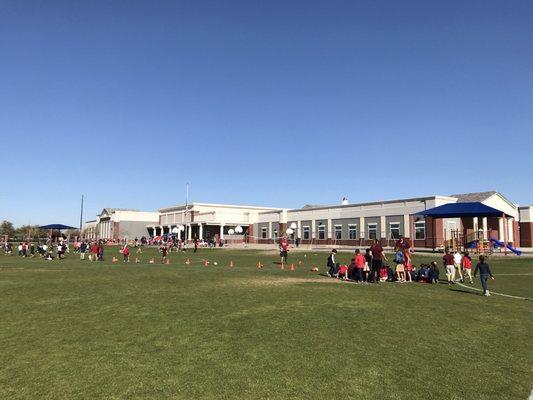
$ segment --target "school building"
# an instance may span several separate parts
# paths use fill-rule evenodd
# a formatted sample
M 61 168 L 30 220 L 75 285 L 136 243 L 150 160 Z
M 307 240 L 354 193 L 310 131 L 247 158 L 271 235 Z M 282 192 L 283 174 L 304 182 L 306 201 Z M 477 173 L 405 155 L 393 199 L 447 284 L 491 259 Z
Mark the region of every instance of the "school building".
M 321 206 L 309 205 L 296 209 L 205 203 L 195 203 L 162 208 L 155 213 L 146 213 L 152 220 L 148 222 L 138 221 L 134 236 L 131 228 L 122 231 L 123 217 L 112 217 L 119 209 L 104 209 L 97 219 L 98 235 L 103 238 L 124 237 L 127 230 L 129 238 L 145 236 L 162 236 L 170 234 L 177 226 L 180 239 L 245 240 L 249 243 L 274 244 L 291 228 L 294 232 L 289 235 L 291 239 L 300 239 L 300 243 L 321 246 L 368 246 L 375 238 L 386 244 L 391 244 L 401 236 L 409 238 L 417 248 L 438 248 L 449 245 L 450 241 L 460 239 L 466 241 L 492 238 L 510 243 L 516 247 L 533 247 L 533 206 L 518 206 L 497 191 L 449 195 L 434 195 L 421 197 L 350 204 L 345 200 L 339 205 Z M 421 215 L 425 210 L 451 203 L 482 204 L 501 212 L 500 216 L 457 218 L 432 218 Z M 238 227 L 242 228 L 243 234 L 231 234 Z M 129 226 L 133 219 L 141 214 L 131 214 Z M 132 213 L 143 213 L 137 210 L 123 210 Z

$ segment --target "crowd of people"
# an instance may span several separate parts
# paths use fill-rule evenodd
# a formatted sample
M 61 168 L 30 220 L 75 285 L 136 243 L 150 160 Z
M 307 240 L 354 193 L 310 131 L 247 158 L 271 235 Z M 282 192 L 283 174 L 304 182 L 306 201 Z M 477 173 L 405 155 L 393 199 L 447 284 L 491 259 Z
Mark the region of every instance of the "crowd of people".
M 364 254 L 357 248 L 350 262 L 344 264 L 337 262 L 337 250 L 333 249 L 328 256 L 326 264 L 327 276 L 343 280 L 349 280 L 364 284 L 386 282 L 415 282 L 435 284 L 439 283 L 440 277 L 440 270 L 438 261 L 420 264 L 417 268 L 412 262 L 410 241 L 402 237 L 397 241 L 394 251 L 393 266 L 389 265 L 385 252 L 380 242 L 376 240 L 372 246 L 366 249 Z M 489 278 L 494 279 L 484 255 L 479 257 L 479 261 L 472 274 L 472 258 L 468 252 L 462 253 L 458 251 L 453 253 L 447 248 L 441 262 L 446 273 L 446 283 L 452 285 L 457 282 L 464 283 L 466 277 L 469 284 L 473 284 L 473 279 L 479 271 L 484 295 L 490 296 L 487 283 Z M 282 252 L 282 261 L 287 259 L 286 250 Z

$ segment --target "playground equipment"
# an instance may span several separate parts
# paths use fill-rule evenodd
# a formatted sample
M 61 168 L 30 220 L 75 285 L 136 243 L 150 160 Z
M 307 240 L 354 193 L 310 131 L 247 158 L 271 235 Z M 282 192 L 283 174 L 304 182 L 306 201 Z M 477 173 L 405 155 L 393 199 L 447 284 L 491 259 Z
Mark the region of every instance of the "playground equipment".
M 523 253 L 521 251 L 508 244 L 506 245 L 502 242 L 493 238 L 490 238 L 490 242 L 492 243 L 495 248 L 506 248 L 517 255 L 519 256 Z

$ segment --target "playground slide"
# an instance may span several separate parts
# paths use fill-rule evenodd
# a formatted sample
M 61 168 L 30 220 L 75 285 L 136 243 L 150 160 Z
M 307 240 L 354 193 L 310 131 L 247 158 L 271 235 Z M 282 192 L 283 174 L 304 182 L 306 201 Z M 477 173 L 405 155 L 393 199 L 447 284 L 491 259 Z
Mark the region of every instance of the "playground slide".
M 504 247 L 504 243 L 493 238 L 490 238 L 490 241 L 494 244 L 499 247 Z M 519 256 L 523 253 L 522 252 L 509 245 L 505 246 L 511 251 L 517 255 Z

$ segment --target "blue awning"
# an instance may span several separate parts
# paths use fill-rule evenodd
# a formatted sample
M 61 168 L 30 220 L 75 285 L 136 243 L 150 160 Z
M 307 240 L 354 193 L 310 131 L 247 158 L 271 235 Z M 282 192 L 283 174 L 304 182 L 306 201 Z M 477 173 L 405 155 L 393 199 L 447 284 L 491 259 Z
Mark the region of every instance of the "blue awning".
M 39 229 L 45 229 L 60 230 L 73 229 L 77 229 L 77 228 L 61 224 L 48 224 L 50 225 L 39 226 Z
M 413 215 L 415 215 L 436 218 L 451 218 L 474 217 L 502 217 L 504 213 L 501 211 L 486 205 L 480 202 L 463 202 L 461 203 L 451 203 L 418 212 Z

